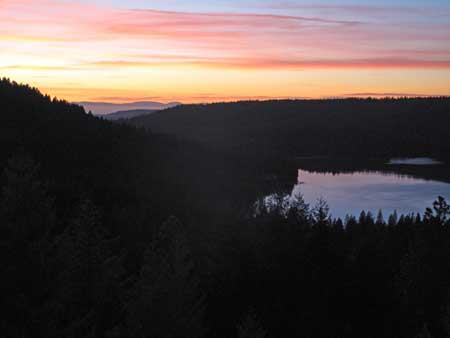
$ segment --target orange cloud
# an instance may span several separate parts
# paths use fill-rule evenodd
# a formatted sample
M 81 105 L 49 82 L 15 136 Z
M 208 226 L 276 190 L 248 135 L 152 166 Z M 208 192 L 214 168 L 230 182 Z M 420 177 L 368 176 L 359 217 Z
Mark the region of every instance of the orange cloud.
M 4 1 L 0 4 L 3 13 L 0 17 L 0 36 L 18 43 L 29 41 L 45 46 L 53 47 L 58 46 L 70 53 L 71 48 L 91 48 L 98 42 L 100 48 L 106 47 L 113 55 L 115 42 L 122 42 L 122 48 L 137 51 L 139 55 L 154 48 L 175 51 L 179 54 L 178 62 L 183 64 L 183 57 L 187 63 L 203 64 L 199 59 L 206 56 L 215 60 L 206 64 L 255 68 L 260 67 L 307 68 L 447 68 L 449 59 L 436 59 L 430 54 L 420 54 L 411 51 L 415 58 L 396 52 L 394 48 L 408 38 L 410 44 L 436 41 L 436 45 L 450 42 L 450 25 L 434 26 L 429 30 L 414 26 L 382 27 L 360 22 L 271 14 L 189 13 L 148 10 L 120 10 L 70 2 L 20 0 L 22 1 Z M 155 61 L 142 58 L 116 61 L 115 66 L 145 66 Z M 103 66 L 107 63 L 94 54 L 89 62 Z M 173 58 L 158 58 L 157 64 L 174 62 Z M 115 65 L 112 60 L 108 66 Z M 326 61 L 330 57 L 334 61 Z
M 287 87 L 277 93 L 277 97 L 292 96 L 286 91 L 301 90 L 298 78 L 307 75 L 285 74 L 290 71 L 307 73 L 308 81 L 313 82 L 316 76 L 310 72 L 344 70 L 348 72 L 325 80 L 323 75 L 316 75 L 321 88 L 294 96 L 315 96 L 326 93 L 332 95 L 343 86 L 353 82 L 349 72 L 390 71 L 389 77 L 400 71 L 450 70 L 450 27 L 448 23 L 396 23 L 373 20 L 342 20 L 340 16 L 332 17 L 333 11 L 362 12 L 369 16 L 368 7 L 358 6 L 339 8 L 324 5 L 320 9 L 327 12 L 325 17 L 268 14 L 218 13 L 190 13 L 165 11 L 120 9 L 71 1 L 41 0 L 5 0 L 0 2 L 0 70 L 8 75 L 35 82 L 45 88 L 54 88 L 54 92 L 80 97 L 87 97 L 82 88 L 105 88 L 105 94 L 88 97 L 146 97 L 144 86 L 152 86 L 159 97 L 169 90 L 181 97 L 202 97 L 194 93 L 207 89 L 213 79 L 218 86 L 221 80 L 216 76 L 212 79 L 212 72 L 223 72 L 227 82 L 213 90 L 224 92 L 246 85 L 231 95 L 235 97 L 265 97 L 271 85 L 258 83 L 266 78 L 265 72 L 271 72 L 273 78 Z M 440 82 L 426 90 L 442 92 L 450 89 L 444 82 L 443 76 L 436 75 Z M 125 81 L 135 95 L 117 95 Z M 77 90 L 61 89 L 57 83 L 69 82 L 77 84 Z M 371 78 L 372 84 L 363 90 L 374 90 L 373 86 L 382 84 L 378 79 Z M 396 87 L 407 85 L 409 81 L 398 79 Z M 396 91 L 417 90 L 416 88 L 391 88 Z M 255 85 L 249 85 L 251 76 L 255 76 Z M 375 13 L 383 12 L 383 7 L 376 7 Z M 278 4 L 289 9 L 289 2 Z M 42 74 L 50 78 L 43 83 Z M 424 85 L 428 81 L 415 81 Z M 265 93 L 258 93 L 264 87 Z M 393 83 L 387 79 L 384 83 Z

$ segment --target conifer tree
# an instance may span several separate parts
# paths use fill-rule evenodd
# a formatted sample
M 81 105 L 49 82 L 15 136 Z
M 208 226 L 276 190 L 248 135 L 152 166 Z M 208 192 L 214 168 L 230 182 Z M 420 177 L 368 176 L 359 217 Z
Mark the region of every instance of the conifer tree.
M 124 254 L 117 249 L 119 238 L 110 238 L 101 223 L 98 211 L 91 201 L 85 199 L 81 204 L 77 216 L 58 239 L 56 245 L 57 256 L 55 269 L 59 272 L 57 294 L 61 309 L 61 322 L 67 322 L 67 325 L 62 325 L 60 333 L 70 337 L 82 337 L 108 328 L 99 326 L 100 321 L 112 321 L 105 326 L 114 325 L 114 318 L 104 319 L 104 311 L 108 311 L 107 306 L 117 306 L 120 314 L 120 304 L 118 304 L 118 296 L 114 293 L 118 292 L 118 282 L 123 273 L 123 260 Z
M 10 159 L 4 173 L 5 183 L 2 188 L 0 199 L 0 291 L 0 310 L 4 314 L 0 319 L 0 331 L 4 337 L 26 336 L 31 335 L 36 302 L 47 292 L 47 264 L 45 254 L 49 246 L 49 236 L 54 220 L 52 202 L 45 185 L 39 178 L 39 167 L 31 158 L 21 151 Z
M 424 219 L 427 221 L 434 221 L 438 223 L 443 225 L 446 222 L 450 215 L 450 206 L 442 196 L 439 196 L 437 200 L 433 202 L 433 207 L 431 208 L 426 208 L 425 214 L 424 215 Z
M 432 338 L 431 334 L 430 333 L 426 324 L 424 324 L 420 332 L 417 334 L 415 338 Z
M 314 219 L 316 223 L 321 224 L 323 225 L 328 223 L 330 215 L 329 214 L 329 209 L 330 211 L 328 204 L 325 199 L 321 198 L 320 197 L 317 201 L 317 202 L 312 211 L 312 214 Z
M 397 212 L 395 209 L 394 212 L 389 216 L 388 220 L 388 224 L 389 226 L 393 226 L 397 225 L 398 219 Z
M 262 327 L 258 319 L 257 318 L 253 309 L 250 309 L 237 328 L 238 334 L 238 338 L 267 338 L 267 333 Z
M 203 325 L 203 298 L 200 294 L 197 279 L 194 274 L 194 266 L 184 229 L 176 218 L 172 217 L 163 224 L 159 234 L 146 251 L 139 278 L 133 287 L 130 301 L 128 305 L 127 335 L 131 337 L 168 337 L 179 338 L 184 337 L 189 338 L 202 337 L 205 332 Z
M 49 232 L 53 222 L 52 199 L 49 197 L 47 187 L 39 178 L 39 165 L 34 162 L 31 158 L 22 151 L 21 151 L 8 161 L 8 165 L 4 171 L 5 184 L 2 189 L 1 194 L 2 199 L 1 210 L 3 217 L 4 232 L 6 231 L 15 238 L 19 238 L 25 240 L 35 240 L 44 237 Z
M 376 220 L 376 225 L 381 226 L 385 224 L 385 222 L 383 216 L 383 215 L 381 208 L 378 212 Z

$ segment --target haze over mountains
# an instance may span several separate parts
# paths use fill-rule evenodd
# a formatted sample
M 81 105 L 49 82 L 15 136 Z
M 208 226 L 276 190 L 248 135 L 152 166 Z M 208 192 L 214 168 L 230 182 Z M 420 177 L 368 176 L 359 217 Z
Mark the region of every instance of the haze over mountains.
M 119 104 L 115 103 L 103 102 L 93 102 L 86 101 L 82 102 L 77 103 L 85 108 L 86 112 L 90 111 L 95 115 L 104 115 L 114 113 L 119 111 L 142 110 L 160 110 L 177 106 L 181 104 L 180 102 L 173 102 L 165 103 L 150 101 L 141 101 L 126 103 Z
M 131 110 L 119 111 L 109 114 L 101 115 L 101 117 L 107 120 L 114 121 L 133 118 L 144 115 L 147 115 L 155 112 L 159 110 L 138 109 L 137 109 L 135 110 Z

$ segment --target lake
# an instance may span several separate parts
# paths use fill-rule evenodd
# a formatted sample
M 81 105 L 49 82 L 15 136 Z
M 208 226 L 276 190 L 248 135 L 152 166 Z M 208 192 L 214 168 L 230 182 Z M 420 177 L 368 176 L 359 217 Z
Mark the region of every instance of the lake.
M 372 212 L 375 216 L 381 208 L 385 218 L 395 210 L 399 214 L 423 213 L 426 207 L 430 206 L 439 195 L 450 201 L 450 184 L 443 174 L 449 169 L 435 160 L 416 159 L 392 160 L 370 169 L 366 165 L 365 169 L 330 169 L 325 166 L 319 170 L 316 164 L 312 170 L 307 168 L 311 166 L 305 164 L 303 168 L 298 169 L 297 181 L 292 183 L 292 190 L 286 192 L 286 196 L 294 196 L 299 193 L 303 195 L 306 202 L 313 206 L 319 198 L 325 199 L 328 203 L 333 218 L 338 217 L 344 218 L 347 214 L 358 216 L 362 210 Z M 273 197 L 268 196 L 268 201 Z M 435 178 L 432 173 L 436 173 Z

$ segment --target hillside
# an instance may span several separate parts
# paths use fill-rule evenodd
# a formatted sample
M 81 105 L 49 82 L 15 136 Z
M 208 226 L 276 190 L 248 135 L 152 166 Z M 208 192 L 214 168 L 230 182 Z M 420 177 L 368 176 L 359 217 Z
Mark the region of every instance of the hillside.
M 190 217 L 201 210 L 209 212 L 225 206 L 224 200 L 232 200 L 230 188 L 224 188 L 237 175 L 223 177 L 226 167 L 228 173 L 234 170 L 232 161 L 227 161 L 219 154 L 211 154 L 203 149 L 185 142 L 181 143 L 176 138 L 158 135 L 120 124 L 116 124 L 86 113 L 82 107 L 42 95 L 38 90 L 3 79 L 0 83 L 0 100 L 2 107 L 0 114 L 0 172 L 6 166 L 9 159 L 21 153 L 25 153 L 38 163 L 43 176 L 49 179 L 51 192 L 57 195 L 57 200 L 61 213 L 65 213 L 72 204 L 83 196 L 87 196 L 103 209 L 123 212 L 128 208 L 136 209 L 138 204 L 153 209 L 152 217 L 160 221 L 172 213 L 182 218 L 189 213 Z M 217 199 L 211 199 L 211 194 L 218 195 Z M 199 184 L 200 180 L 212 184 Z
M 368 157 L 425 156 L 437 157 L 446 160 L 450 159 L 450 139 L 448 127 L 450 123 L 450 98 L 411 98 L 391 99 L 378 99 L 299 100 L 223 103 L 203 105 L 183 105 L 147 116 L 136 117 L 128 122 L 134 125 L 145 127 L 155 132 L 170 134 L 198 142 L 213 149 L 225 150 L 250 156 L 287 157 L 310 156 L 355 156 Z
M 113 113 L 102 115 L 101 117 L 107 120 L 114 121 L 122 119 L 128 119 L 144 115 L 147 115 L 155 112 L 158 110 L 139 109 L 135 109 L 137 110 L 130 110 L 118 111 Z
M 52 178 L 51 187 L 60 191 L 68 203 L 79 194 L 88 194 L 98 198 L 97 202 L 109 207 L 117 203 L 126 204 L 135 198 L 127 190 L 129 186 L 135 184 L 136 176 L 135 168 L 137 168 L 139 159 L 148 158 L 158 158 L 159 147 L 165 148 L 164 143 L 161 139 L 137 132 L 132 128 L 114 125 L 86 113 L 82 107 L 41 95 L 36 89 L 3 80 L 0 83 L 0 99 L 2 106 L 0 117 L 0 164 L 3 168 L 9 158 L 20 152 L 25 152 L 38 162 L 44 175 Z M 114 202 L 114 196 L 121 196 Z

